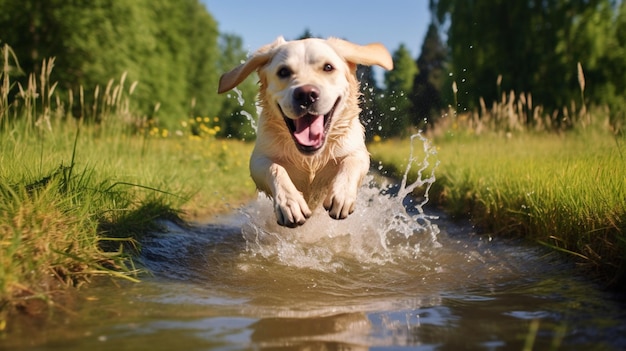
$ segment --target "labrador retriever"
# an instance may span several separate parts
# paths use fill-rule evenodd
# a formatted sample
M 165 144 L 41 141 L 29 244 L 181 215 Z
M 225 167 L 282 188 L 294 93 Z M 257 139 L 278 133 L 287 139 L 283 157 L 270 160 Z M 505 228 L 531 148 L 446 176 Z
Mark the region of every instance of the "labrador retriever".
M 234 88 L 256 69 L 260 81 L 259 104 L 262 109 L 258 122 L 257 138 L 250 162 L 251 175 L 258 189 L 272 197 L 278 224 L 290 227 L 301 225 L 311 216 L 313 210 L 322 204 L 332 218 L 343 219 L 354 211 L 358 189 L 369 168 L 369 154 L 365 146 L 364 129 L 359 120 L 359 84 L 356 77 L 357 65 L 378 65 L 388 70 L 393 68 L 392 57 L 383 45 L 377 43 L 361 46 L 338 38 L 320 39 L 314 38 L 291 41 L 279 37 L 276 41 L 263 47 L 250 56 L 247 61 L 220 77 L 218 93 L 223 93 Z

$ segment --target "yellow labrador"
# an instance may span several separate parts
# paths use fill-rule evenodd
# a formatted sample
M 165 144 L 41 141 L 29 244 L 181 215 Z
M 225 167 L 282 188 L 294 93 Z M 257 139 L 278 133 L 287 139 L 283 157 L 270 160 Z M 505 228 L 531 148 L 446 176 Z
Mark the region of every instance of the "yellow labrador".
M 256 70 L 260 79 L 260 89 L 259 98 L 262 111 L 259 117 L 256 144 L 250 160 L 251 175 L 259 190 L 272 197 L 277 220 L 280 225 L 292 227 L 303 224 L 321 202 L 332 218 L 343 219 L 354 211 L 358 189 L 369 168 L 369 154 L 364 143 L 364 129 L 359 120 L 359 88 L 355 73 L 357 65 L 378 65 L 389 70 L 393 68 L 393 61 L 388 51 L 379 43 L 361 46 L 337 38 L 286 41 L 280 36 L 276 41 L 259 49 L 244 63 L 222 75 L 219 84 L 219 94 L 233 89 L 249 75 Z

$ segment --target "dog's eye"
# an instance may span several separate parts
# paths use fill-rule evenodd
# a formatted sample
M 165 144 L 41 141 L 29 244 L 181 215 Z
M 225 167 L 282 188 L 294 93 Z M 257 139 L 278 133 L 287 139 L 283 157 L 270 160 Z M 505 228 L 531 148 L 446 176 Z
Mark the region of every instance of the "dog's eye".
M 286 67 L 283 67 L 279 69 L 277 73 L 278 77 L 283 78 L 287 78 L 291 76 L 292 74 L 291 70 L 290 69 Z
M 331 72 L 335 69 L 334 68 L 331 64 L 325 64 L 323 68 L 324 71 L 327 72 Z

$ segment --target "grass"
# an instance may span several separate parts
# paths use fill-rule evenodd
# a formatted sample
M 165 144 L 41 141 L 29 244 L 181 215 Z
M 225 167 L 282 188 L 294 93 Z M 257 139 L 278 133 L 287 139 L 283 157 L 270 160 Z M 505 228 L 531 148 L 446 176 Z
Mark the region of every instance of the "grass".
M 4 64 L 0 77 L 0 331 L 6 327 L 6 322 L 13 311 L 35 313 L 40 305 L 57 305 L 67 287 L 79 287 L 89 282 L 94 275 L 106 275 L 136 281 L 139 273 L 133 263 L 133 254 L 143 233 L 158 229 L 155 220 L 159 218 L 198 220 L 230 210 L 255 197 L 255 188 L 249 177 L 247 161 L 252 148 L 252 144 L 231 140 L 217 140 L 217 117 L 181 117 L 178 130 L 160 129 L 155 121 L 132 113 L 129 103 L 136 83 L 126 85 L 124 75 L 118 80 L 111 80 L 103 90 L 96 89 L 95 104 L 85 107 L 81 88 L 76 92 L 56 92 L 56 85 L 48 80 L 55 60 L 44 61 L 40 75 L 30 75 L 25 87 L 10 79 L 19 72 L 19 66 L 9 47 L 2 48 Z
M 179 216 L 192 220 L 228 211 L 253 197 L 256 191 L 248 175 L 247 160 L 252 146 L 243 142 L 183 136 L 157 137 L 111 133 L 94 126 L 84 127 L 76 143 L 76 154 L 72 157 L 76 130 L 71 124 L 62 123 L 43 135 L 20 136 L 14 131 L 5 131 L 0 142 L 0 229 L 2 260 L 0 271 L 0 299 L 4 302 L 19 303 L 14 297 L 45 296 L 50 284 L 41 286 L 42 277 L 52 277 L 66 285 L 77 286 L 94 274 L 135 273 L 128 269 L 132 256 L 125 254 L 119 240 L 129 244 L 153 226 L 156 218 Z M 104 243 L 110 252 L 103 251 Z
M 46 306 L 58 304 L 59 298 L 68 287 L 81 287 L 96 274 L 136 280 L 138 272 L 132 261 L 141 234 L 157 229 L 157 218 L 197 220 L 232 210 L 256 196 L 247 165 L 252 145 L 238 141 L 217 139 L 219 117 L 181 116 L 177 130 L 162 129 L 155 120 L 133 114 L 129 106 L 136 83 L 127 84 L 124 76 L 112 80 L 102 89 L 95 89 L 94 104 L 86 107 L 82 90 L 59 92 L 49 78 L 55 60 L 43 61 L 40 75 L 30 75 L 25 87 L 10 79 L 21 71 L 13 52 L 6 46 L 1 49 L 3 64 L 0 74 L 0 331 L 5 328 L 10 312 L 18 310 L 28 313 L 36 311 L 37 301 Z M 558 121 L 531 103 L 530 95 L 503 95 L 503 101 L 489 109 L 483 106 L 480 117 L 473 115 L 449 119 L 432 132 L 431 137 L 437 147 L 440 164 L 431 195 L 454 216 L 468 216 L 487 233 L 522 235 L 569 254 L 604 274 L 607 281 L 624 275 L 626 204 L 626 167 L 624 142 L 607 128 L 588 128 L 591 118 L 570 108 L 568 121 Z M 369 145 L 373 157 L 392 169 L 404 170 L 409 152 L 409 141 L 389 140 Z M 562 131 L 574 125 L 583 127 L 567 132 Z
M 548 113 L 542 106 L 533 104 L 532 94 L 526 93 L 502 92 L 500 101 L 495 102 L 489 107 L 481 98 L 479 110 L 459 114 L 452 108 L 427 132 L 438 151 L 439 163 L 430 197 L 454 217 L 467 217 L 485 233 L 492 235 L 520 236 L 565 253 L 589 270 L 605 284 L 621 290 L 626 289 L 626 152 L 623 114 L 617 106 L 612 112 L 608 107 L 588 108 L 584 102 L 585 78 L 581 63 L 577 67 L 578 81 L 581 92 L 581 103 L 572 102 L 558 111 Z M 410 144 L 407 140 L 391 140 L 370 144 L 371 155 L 397 174 L 406 167 Z M 453 93 L 458 93 L 454 82 Z M 500 78 L 497 82 L 500 91 Z
M 589 269 L 594 270 L 604 283 L 624 287 L 626 251 L 626 149 L 623 137 L 616 137 L 609 128 L 581 128 L 559 133 L 531 131 L 495 132 L 476 133 L 476 129 L 452 123 L 444 132 L 432 133 L 431 138 L 438 152 L 439 166 L 436 172 L 437 180 L 432 187 L 431 198 L 454 217 L 470 218 L 481 231 L 493 235 L 521 236 L 566 253 Z M 409 143 L 405 140 L 391 140 L 370 145 L 372 158 L 380 161 L 390 169 L 404 170 L 409 152 Z

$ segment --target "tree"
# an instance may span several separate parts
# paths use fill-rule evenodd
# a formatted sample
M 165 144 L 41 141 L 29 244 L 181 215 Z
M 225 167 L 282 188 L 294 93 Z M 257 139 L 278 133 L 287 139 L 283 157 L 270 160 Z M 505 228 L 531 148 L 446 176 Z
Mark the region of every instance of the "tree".
M 320 36 L 319 35 L 315 35 L 311 32 L 309 28 L 306 28 L 304 31 L 296 40 L 306 39 L 313 38 L 320 38 Z
M 406 133 L 411 122 L 411 116 L 413 107 L 409 95 L 413 88 L 414 78 L 418 71 L 416 64 L 409 51 L 403 43 L 393 54 L 394 69 L 385 73 L 385 94 L 382 100 L 381 123 L 382 128 L 378 134 L 383 137 L 396 136 Z
M 1 40 L 13 47 L 26 72 L 37 72 L 43 58 L 56 57 L 52 79 L 59 82 L 59 87 L 76 92 L 82 85 L 87 100 L 92 96 L 97 85 L 103 90 L 108 81 L 113 78 L 117 79 L 127 72 L 127 82 L 137 81 L 138 85 L 131 100 L 137 109 L 146 115 L 151 116 L 157 103 L 161 106 L 158 116 L 167 123 L 171 124 L 178 119 L 187 117 L 191 100 L 195 97 L 196 109 L 208 114 L 211 109 L 216 112 L 218 107 L 215 90 L 217 83 L 216 61 L 218 56 L 217 37 L 217 25 L 199 0 L 138 0 L 129 2 L 110 0 L 78 0 L 69 2 L 61 0 L 0 0 L 0 28 L 3 28 Z
M 436 117 L 440 114 L 443 107 L 442 89 L 446 80 L 445 69 L 446 61 L 448 57 L 446 48 L 440 39 L 438 26 L 434 17 L 429 27 L 423 43 L 420 55 L 416 63 L 419 71 L 414 80 L 411 95 L 413 117 L 412 122 L 415 126 L 422 126 L 426 124 L 434 122 Z
M 616 132 L 621 132 L 626 119 L 626 2 L 621 1 L 616 5 L 603 2 L 595 8 L 588 8 L 581 14 L 579 18 L 574 20 L 572 28 L 567 39 L 567 43 L 582 43 L 583 45 L 570 45 L 559 48 L 566 56 L 581 57 L 587 57 L 585 61 L 580 61 L 584 68 L 584 74 L 586 82 L 584 96 L 592 102 L 608 106 L 610 110 L 610 121 Z
M 592 63 L 605 56 L 607 47 L 602 42 L 612 36 L 613 6 L 610 0 L 539 0 L 525 1 L 487 0 L 465 1 L 439 0 L 435 5 L 439 20 L 449 24 L 448 45 L 451 51 L 452 72 L 459 89 L 458 102 L 468 108 L 475 107 L 480 96 L 488 102 L 499 99 L 500 91 L 531 92 L 533 96 L 533 103 L 543 105 L 549 110 L 557 110 L 580 97 L 576 66 L 578 61 L 588 66 L 587 74 L 594 75 Z M 502 76 L 500 88 L 496 84 L 498 75 Z M 596 86 L 602 86 L 605 82 L 595 82 Z
M 187 8 L 187 24 L 184 28 L 186 40 L 190 44 L 189 63 L 186 70 L 187 91 L 184 102 L 193 104 L 190 112 L 191 116 L 203 115 L 209 116 L 218 112 L 222 108 L 221 98 L 217 93 L 217 86 L 220 74 L 219 68 L 224 56 L 218 41 L 219 34 L 216 22 L 204 6 L 196 1 Z M 239 61 L 234 61 L 235 65 Z
M 222 103 L 219 114 L 221 131 L 219 135 L 223 137 L 229 137 L 246 140 L 253 139 L 255 134 L 254 128 L 256 119 L 256 94 L 257 88 L 255 75 L 252 75 L 238 85 L 236 89 L 225 94 L 222 99 Z M 243 48 L 243 41 L 239 36 L 232 34 L 222 34 L 220 40 L 220 50 L 222 54 L 219 61 L 219 67 L 221 73 L 227 72 L 235 67 L 241 62 L 246 59 L 246 52 Z
M 360 83 L 359 87 L 361 96 L 360 95 L 359 103 L 362 110 L 360 114 L 360 119 L 366 130 L 366 134 L 368 138 L 372 138 L 374 135 L 378 135 L 383 128 L 380 109 L 380 98 L 382 94 L 381 89 L 377 86 L 375 76 L 374 78 L 372 67 L 358 64 L 356 74 L 357 78 Z

